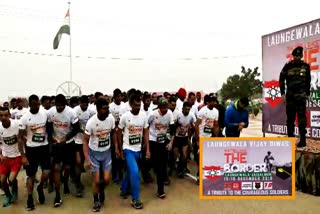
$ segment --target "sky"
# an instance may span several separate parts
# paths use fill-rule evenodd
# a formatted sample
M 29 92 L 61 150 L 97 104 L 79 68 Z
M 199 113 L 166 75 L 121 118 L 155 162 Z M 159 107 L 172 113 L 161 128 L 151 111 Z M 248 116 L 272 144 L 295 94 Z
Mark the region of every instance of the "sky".
M 206 92 L 214 92 L 220 89 L 227 77 L 236 73 L 240 73 L 242 65 L 248 68 L 261 67 L 261 36 L 319 18 L 318 12 L 320 4 L 318 1 L 272 0 L 267 1 L 233 0 L 226 1 L 198 0 L 163 0 L 159 1 L 147 0 L 118 0 L 114 1 L 96 0 L 71 0 L 71 45 L 72 65 L 72 80 L 80 86 L 83 94 L 89 94 L 99 91 L 109 94 L 116 88 L 127 90 L 133 87 L 143 90 L 154 91 L 177 91 L 181 86 L 189 90 L 202 90 Z M 64 22 L 64 17 L 68 8 L 67 0 L 0 0 L 0 71 L 2 75 L 0 86 L 0 100 L 5 100 L 12 96 L 27 96 L 33 93 L 40 95 L 56 95 L 58 86 L 64 82 L 70 80 L 70 58 L 65 56 L 69 55 L 70 47 L 69 35 L 64 35 L 57 50 L 53 50 L 53 38 Z M 133 58 L 140 58 L 144 60 L 128 60 Z M 33 54 L 21 54 L 20 52 L 31 53 Z

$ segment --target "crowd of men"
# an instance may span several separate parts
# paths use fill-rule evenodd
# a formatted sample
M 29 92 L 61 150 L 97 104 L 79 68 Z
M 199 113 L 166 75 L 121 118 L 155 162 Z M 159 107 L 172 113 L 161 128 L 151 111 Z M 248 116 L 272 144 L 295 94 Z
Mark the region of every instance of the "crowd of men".
M 58 207 L 62 204 L 61 185 L 65 195 L 70 194 L 69 183 L 70 177 L 76 188 L 76 196 L 82 197 L 84 186 L 81 181 L 81 174 L 86 171 L 92 172 L 93 211 L 99 211 L 105 200 L 105 188 L 111 180 L 120 184 L 120 197 L 125 198 L 131 195 L 131 205 L 138 210 L 143 207 L 140 197 L 140 172 L 145 183 L 153 183 L 152 168 L 155 175 L 157 187 L 157 196 L 163 200 L 166 196 L 164 186 L 170 184 L 170 178 L 175 171 L 179 178 L 184 178 L 185 174 L 190 172 L 187 166 L 189 160 L 195 160 L 199 166 L 199 137 L 239 137 L 242 129 L 248 127 L 248 112 L 246 108 L 249 104 L 248 98 L 242 98 L 230 104 L 227 109 L 218 102 L 217 94 L 211 93 L 202 98 L 200 93 L 187 92 L 181 87 L 175 95 L 167 92 L 162 94 L 143 92 L 132 88 L 126 93 L 119 89 L 115 89 L 112 96 L 106 96 L 99 92 L 89 96 L 73 97 L 68 100 L 61 94 L 52 97 L 44 96 L 40 99 L 37 95 L 31 95 L 28 99 L 28 107 L 24 106 L 23 99 L 13 99 L 9 102 L 5 102 L 0 109 L 0 165 L 1 187 L 5 194 L 2 207 L 7 207 L 18 198 L 18 186 L 17 177 L 22 165 L 27 175 L 27 210 L 35 209 L 33 191 L 36 183 L 37 198 L 40 204 L 45 204 L 44 188 L 47 186 L 49 192 L 55 191 L 54 207 Z M 37 180 L 36 176 L 39 166 L 41 170 L 41 176 Z M 199 183 L 199 169 L 196 175 Z

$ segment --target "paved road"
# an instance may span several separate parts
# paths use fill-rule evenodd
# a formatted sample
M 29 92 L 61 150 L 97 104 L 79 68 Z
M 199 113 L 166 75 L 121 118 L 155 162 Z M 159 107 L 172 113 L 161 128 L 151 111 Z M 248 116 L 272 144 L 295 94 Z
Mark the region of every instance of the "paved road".
M 167 198 L 163 200 L 159 199 L 155 196 L 156 184 L 142 185 L 141 196 L 144 203 L 144 210 L 134 210 L 130 205 L 129 199 L 124 200 L 119 197 L 119 186 L 113 184 L 107 188 L 107 199 L 105 207 L 101 211 L 101 213 L 124 214 L 124 213 L 169 214 L 192 214 L 199 213 L 230 214 L 265 214 L 314 214 L 319 213 L 320 208 L 319 197 L 304 194 L 297 192 L 295 201 L 277 201 L 255 200 L 245 201 L 235 200 L 231 201 L 211 200 L 199 200 L 199 190 L 197 185 L 191 179 L 173 179 L 171 185 L 166 188 Z M 48 214 L 54 213 L 65 214 L 74 214 L 91 213 L 92 200 L 91 193 L 91 188 L 89 187 L 90 177 L 87 175 L 83 177 L 86 184 L 86 196 L 81 199 L 70 196 L 63 198 L 64 202 L 61 208 L 52 208 L 53 194 L 48 195 L 47 205 L 37 205 L 36 209 L 31 213 Z M 7 208 L 0 208 L 0 214 L 14 214 L 27 213 L 24 208 L 26 200 L 25 189 L 20 188 L 20 198 L 17 204 Z M 261 121 L 251 121 L 250 128 L 242 133 L 245 136 L 262 136 L 261 129 Z M 22 182 L 24 178 L 24 171 L 19 177 L 19 181 Z

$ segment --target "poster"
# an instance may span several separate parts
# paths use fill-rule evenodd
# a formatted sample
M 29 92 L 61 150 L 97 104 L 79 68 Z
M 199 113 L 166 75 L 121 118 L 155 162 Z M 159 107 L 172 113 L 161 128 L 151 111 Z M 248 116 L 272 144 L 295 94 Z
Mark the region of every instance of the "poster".
M 300 46 L 304 47 L 303 60 L 309 64 L 311 69 L 311 90 L 310 101 L 307 101 L 306 105 L 307 109 L 306 115 L 307 119 L 307 132 L 306 136 L 309 138 L 320 138 L 320 124 L 319 120 L 320 116 L 320 70 L 319 66 L 320 58 L 320 19 L 309 22 L 263 36 L 262 37 L 262 78 L 264 86 L 263 93 L 263 98 L 264 102 L 263 107 L 263 124 L 262 131 L 266 133 L 270 133 L 283 135 L 287 135 L 286 118 L 286 110 L 284 101 L 281 97 L 279 85 L 279 76 L 282 69 L 286 62 L 292 60 L 292 51 L 295 47 Z M 295 134 L 298 135 L 298 128 L 296 123 Z
M 295 199 L 295 160 L 295 142 L 294 138 L 202 138 L 200 141 L 200 188 L 199 193 L 201 199 Z

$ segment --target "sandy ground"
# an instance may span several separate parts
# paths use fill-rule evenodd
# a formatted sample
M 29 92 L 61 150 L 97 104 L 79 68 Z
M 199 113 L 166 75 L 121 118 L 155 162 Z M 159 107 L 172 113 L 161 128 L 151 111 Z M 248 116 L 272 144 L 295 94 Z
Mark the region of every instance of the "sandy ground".
M 105 205 L 100 212 L 105 213 L 129 213 L 172 214 L 176 213 L 183 214 L 207 213 L 224 214 L 240 214 L 244 213 L 249 214 L 261 214 L 265 213 L 270 214 L 286 213 L 295 214 L 315 214 L 320 213 L 320 207 L 319 198 L 309 195 L 297 192 L 295 200 L 282 201 L 252 200 L 243 201 L 239 200 L 199 200 L 199 188 L 191 178 L 179 179 L 173 178 L 170 186 L 166 187 L 167 198 L 163 200 L 159 199 L 155 196 L 156 184 L 141 185 L 141 198 L 144 204 L 144 210 L 135 210 L 130 205 L 130 199 L 123 200 L 119 196 L 119 186 L 114 184 L 107 187 L 106 193 L 107 197 Z M 36 209 L 31 213 L 52 214 L 50 213 L 72 214 L 91 213 L 92 201 L 90 184 L 90 176 L 84 175 L 84 182 L 86 185 L 86 192 L 84 197 L 79 199 L 71 195 L 63 198 L 63 205 L 57 209 L 52 206 L 54 194 L 46 194 L 47 198 L 45 206 L 36 204 Z M 26 190 L 23 185 L 18 185 L 21 187 L 19 191 L 20 197 L 17 203 L 7 208 L 0 207 L 0 213 L 5 214 L 28 213 L 25 209 L 26 197 Z M 242 133 L 242 136 L 262 136 L 261 127 L 261 121 L 257 119 L 251 121 L 250 127 Z M 24 181 L 25 173 L 22 171 L 19 177 L 20 184 Z

